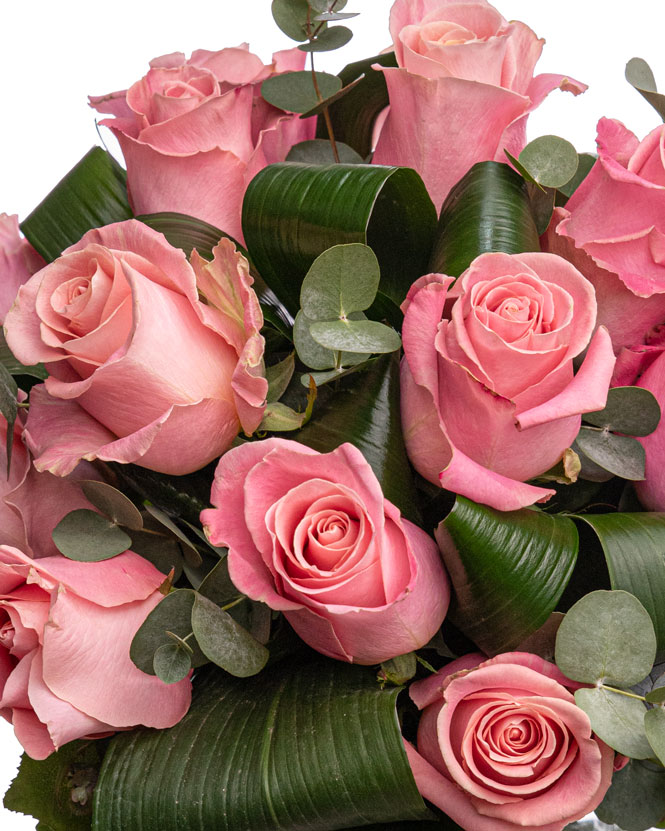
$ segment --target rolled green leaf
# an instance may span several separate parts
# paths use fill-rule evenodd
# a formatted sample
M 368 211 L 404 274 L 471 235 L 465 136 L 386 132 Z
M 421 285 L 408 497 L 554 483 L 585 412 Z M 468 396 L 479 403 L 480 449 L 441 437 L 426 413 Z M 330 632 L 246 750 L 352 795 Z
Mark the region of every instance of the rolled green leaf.
M 422 181 L 416 172 L 408 168 L 341 164 L 322 166 L 282 163 L 265 167 L 250 183 L 243 204 L 243 231 L 249 252 L 261 276 L 294 316 L 300 305 L 300 286 L 312 262 L 325 250 L 337 244 L 358 242 L 368 245 L 375 251 L 381 269 L 380 295 L 399 307 L 414 280 L 425 272 L 436 224 L 436 212 Z
M 238 680 L 216 670 L 201 673 L 190 712 L 171 730 L 156 731 L 142 729 L 117 736 L 110 744 L 96 791 L 93 831 L 240 831 L 282 831 L 295 828 L 328 829 L 428 818 L 410 771 L 394 707 L 399 688 L 380 689 L 373 670 L 343 665 L 338 662 L 308 659 L 307 663 L 296 667 L 291 660 L 256 678 Z
M 513 254 L 540 250 L 538 234 L 531 211 L 527 185 L 523 178 L 506 164 L 489 161 L 475 164 L 461 180 L 454 186 L 443 205 L 438 225 L 435 244 L 428 270 L 458 277 L 478 255 L 489 252 L 501 252 Z

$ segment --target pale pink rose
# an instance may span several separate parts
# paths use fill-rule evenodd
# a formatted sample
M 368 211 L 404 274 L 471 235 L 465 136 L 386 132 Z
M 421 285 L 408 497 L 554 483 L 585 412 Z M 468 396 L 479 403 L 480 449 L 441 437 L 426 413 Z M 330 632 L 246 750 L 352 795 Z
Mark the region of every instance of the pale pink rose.
M 359 450 L 348 443 L 325 455 L 293 441 L 270 439 L 236 447 L 221 457 L 210 496 L 214 508 L 203 511 L 200 518 L 212 543 L 229 546 L 229 573 L 238 590 L 282 612 L 301 638 L 316 650 L 335 659 L 372 665 L 424 646 L 440 627 L 449 603 L 449 583 L 434 542 L 424 531 L 401 517 L 399 510 L 385 499 L 373 471 Z
M 565 257 L 575 264 L 595 286 L 598 304 L 598 321 L 609 329 L 615 349 L 644 342 L 648 331 L 656 324 L 665 323 L 665 125 L 658 126 L 641 142 L 620 121 L 604 118 L 598 122 L 597 132 L 598 160 L 564 208 L 557 208 L 543 242 L 546 249 Z
M 586 89 L 585 85 L 561 75 L 545 74 L 534 77 L 533 72 L 544 43 L 524 24 L 518 21 L 509 22 L 485 0 L 396 0 L 391 10 L 390 25 L 398 67 L 383 69 L 388 87 L 390 111 L 381 132 L 373 159 L 374 163 L 414 167 L 422 178 L 438 210 L 451 188 L 477 162 L 488 160 L 505 161 L 504 147 L 517 156 L 526 142 L 526 117 L 556 87 L 578 94 Z
M 60 556 L 33 560 L 14 547 L 0 546 L 0 714 L 13 723 L 17 738 L 31 758 L 43 759 L 69 741 L 141 725 L 163 729 L 176 723 L 187 713 L 192 695 L 189 677 L 171 686 L 139 670 L 129 658 L 129 648 L 135 632 L 163 596 L 158 590 L 165 576 L 144 559 L 129 551 L 107 561 L 95 563 L 75 562 Z
M 214 249 L 215 259 L 209 264 L 194 251 L 189 263 L 181 250 L 171 247 L 163 236 L 134 219 L 91 231 L 23 285 L 5 323 L 6 338 L 14 354 L 26 364 L 45 362 L 50 378 L 31 390 L 29 416 L 24 434 L 38 470 L 62 476 L 71 472 L 81 459 L 129 462 L 166 473 L 181 474 L 195 471 L 223 453 L 241 428 L 251 434 L 261 422 L 267 386 L 263 371 L 262 317 L 246 261 L 226 239 Z
M 276 53 L 268 67 L 244 45 L 218 51 L 196 50 L 188 60 L 181 52 L 151 60 L 149 73 L 126 90 L 90 98 L 90 104 L 98 111 L 116 116 L 99 122 L 111 129 L 120 143 L 127 167 L 130 201 L 135 214 L 176 211 L 203 219 L 242 242 L 241 207 L 246 186 L 257 172 L 268 164 L 283 160 L 293 144 L 313 137 L 316 119 L 303 120 L 267 104 L 259 95 L 261 82 L 273 74 L 302 69 L 306 55 L 297 48 Z
M 27 240 L 20 235 L 17 215 L 8 215 L 0 212 L 0 322 L 3 321 L 15 298 L 19 288 L 33 274 L 46 264 L 43 259 Z
M 608 333 L 601 326 L 594 335 L 596 308 L 593 286 L 570 264 L 556 255 L 540 253 L 507 254 L 491 253 L 476 258 L 451 289 L 453 278 L 430 273 L 413 284 L 402 307 L 405 312 L 403 331 L 404 357 L 401 376 L 402 423 L 408 455 L 417 471 L 430 481 L 456 493 L 501 510 L 512 510 L 549 498 L 554 491 L 524 483 L 555 465 L 578 434 L 582 413 L 603 409 L 615 360 Z M 577 375 L 573 369 L 573 359 L 589 347 Z
M 572 691 L 580 686 L 566 678 L 555 666 L 533 654 L 513 652 L 484 661 L 481 655 L 466 656 L 449 664 L 436 675 L 411 685 L 410 694 L 419 709 L 424 709 L 418 726 L 417 751 L 408 743 L 404 744 L 420 794 L 439 807 L 466 831 L 561 831 L 567 824 L 590 813 L 598 806 L 610 785 L 616 753 L 593 735 L 587 715 L 576 706 Z

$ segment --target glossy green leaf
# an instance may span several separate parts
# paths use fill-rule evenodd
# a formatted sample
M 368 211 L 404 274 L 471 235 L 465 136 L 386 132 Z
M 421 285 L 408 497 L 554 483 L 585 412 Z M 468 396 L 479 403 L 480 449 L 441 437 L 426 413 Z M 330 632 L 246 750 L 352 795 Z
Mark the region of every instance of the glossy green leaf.
M 7 422 L 6 441 L 5 445 L 7 462 L 6 469 L 6 477 L 9 477 L 14 436 L 14 426 L 18 411 L 17 397 L 18 393 L 18 387 L 13 377 L 4 364 L 0 364 L 0 412 Z
M 581 688 L 575 692 L 575 702 L 589 717 L 592 729 L 600 738 L 618 752 L 635 759 L 645 759 L 654 755 L 646 737 L 644 726 L 645 706 L 641 701 L 601 687 Z
M 527 188 L 531 211 L 538 235 L 543 235 L 549 226 L 555 205 L 556 189 L 550 188 L 544 188 L 536 184 L 528 183 Z
M 603 800 L 595 812 L 601 821 L 608 824 L 615 824 L 624 831 L 647 831 L 665 816 L 665 770 L 659 769 L 647 762 L 631 761 L 622 769 L 613 774 L 612 783 Z
M 318 402 L 314 416 L 298 435 L 298 441 L 321 452 L 329 452 L 345 442 L 350 442 L 360 449 L 380 482 L 385 497 L 399 508 L 406 518 L 418 523 L 419 513 L 414 485 L 405 451 L 401 428 L 399 396 L 399 365 L 395 356 L 384 356 L 339 382 L 339 389 L 325 402 Z
M 645 730 L 647 738 L 657 757 L 662 764 L 665 765 L 665 710 L 659 706 L 647 711 L 645 717 Z
M 529 251 L 540 251 L 538 235 L 530 207 L 527 185 L 523 178 L 506 164 L 491 161 L 477 163 L 451 190 L 442 208 L 435 243 L 428 270 L 458 277 L 476 257 L 487 252 L 521 253 Z
M 629 386 L 611 388 L 608 393 L 606 406 L 603 410 L 583 414 L 583 420 L 592 425 L 632 436 L 646 436 L 653 432 L 658 425 L 661 415 L 661 409 L 655 396 L 649 390 L 639 387 Z
M 153 665 L 154 673 L 160 680 L 166 684 L 174 684 L 184 679 L 191 669 L 191 657 L 189 652 L 178 644 L 171 642 L 164 644 L 156 649 L 153 658 Z
M 652 71 L 648 64 L 644 59 L 635 57 L 628 61 L 625 70 L 625 75 L 626 79 L 651 105 L 665 122 L 665 95 L 658 92 L 656 82 Z
M 304 113 L 316 106 L 320 101 L 332 95 L 342 88 L 342 82 L 337 76 L 321 72 L 315 72 L 318 95 L 310 71 L 304 71 L 288 72 L 272 76 L 264 81 L 261 86 L 261 94 L 266 101 L 274 106 L 287 111 L 297 113 Z
M 570 608 L 559 628 L 557 635 L 555 656 L 557 665 L 568 678 L 585 683 L 601 682 L 616 686 L 628 687 L 644 679 L 650 672 L 656 656 L 656 637 L 651 619 L 644 607 L 636 597 L 625 591 L 594 591 L 584 596 Z
M 597 156 L 590 153 L 582 153 L 578 155 L 578 166 L 575 174 L 568 182 L 563 185 L 558 187 L 558 192 L 569 198 L 575 191 L 586 177 L 597 160 Z
M 0 328 L 0 363 L 12 376 L 21 375 L 26 375 L 40 380 L 44 380 L 48 377 L 48 373 L 43 364 L 28 366 L 21 364 L 14 356 L 6 342 L 4 333 Z
M 87 509 L 78 509 L 65 515 L 53 530 L 52 534 L 53 542 L 61 553 L 67 558 L 83 562 L 97 562 L 109 559 L 131 548 L 131 538 L 113 522 L 95 511 Z
M 370 321 L 338 320 L 334 321 L 314 322 L 310 327 L 310 332 L 313 338 L 321 345 L 328 349 L 339 350 L 368 354 L 393 352 L 401 348 L 401 338 L 395 330 L 377 321 Z
M 628 436 L 620 436 L 605 430 L 583 426 L 575 439 L 573 449 L 578 449 L 593 462 L 600 467 L 617 476 L 633 481 L 639 481 L 645 479 L 645 450 L 638 440 Z
M 105 482 L 94 480 L 84 480 L 79 483 L 86 499 L 114 523 L 136 531 L 143 529 L 143 520 L 140 512 L 131 500 L 120 491 Z
M 191 709 L 179 724 L 167 731 L 139 729 L 112 739 L 96 792 L 94 831 L 241 831 L 283 831 L 287 829 L 331 829 L 428 817 L 410 772 L 395 711 L 398 688 L 379 689 L 373 670 L 330 661 L 312 660 L 310 652 L 305 665 L 295 665 L 291 659 L 252 679 L 236 679 L 217 671 L 204 672 L 198 680 Z
M 322 52 L 335 50 L 343 46 L 351 40 L 353 36 L 353 32 L 347 27 L 339 25 L 338 26 L 330 27 L 323 29 L 317 36 L 306 43 L 301 44 L 297 48 L 305 52 Z
M 350 313 L 365 310 L 373 303 L 380 281 L 380 268 L 375 253 L 367 245 L 357 244 L 337 245 L 322 252 L 311 265 L 302 283 L 300 295 L 300 301 L 303 312 L 312 320 L 324 321 L 347 317 Z
M 565 139 L 551 135 L 545 135 L 537 138 L 527 144 L 520 153 L 519 162 L 528 172 L 536 182 L 545 187 L 557 188 L 564 185 L 572 179 L 576 173 L 578 165 L 578 155 L 573 145 Z
M 336 161 L 334 157 L 330 141 L 326 139 L 314 139 L 301 142 L 293 146 L 286 157 L 286 161 L 310 164 L 330 165 Z M 362 164 L 364 160 L 356 151 L 342 142 L 336 142 L 337 151 L 341 162 L 347 164 Z
M 166 632 L 171 632 L 183 639 L 187 638 L 188 645 L 192 648 L 191 663 L 194 667 L 200 666 L 208 660 L 197 645 L 195 638 L 189 637 L 192 632 L 191 618 L 196 592 L 190 589 L 179 589 L 169 594 L 152 610 L 134 636 L 130 649 L 130 658 L 139 669 L 148 674 L 155 675 L 153 659 L 156 652 L 161 646 L 174 643 Z
M 310 329 L 314 321 L 307 317 L 301 309 L 296 316 L 293 331 L 294 344 L 300 359 L 307 367 L 316 370 L 332 369 L 336 365 L 337 357 L 333 351 L 324 347 L 312 338 Z M 343 351 L 340 357 L 340 366 L 351 366 L 367 360 L 367 355 L 363 353 L 352 353 Z M 351 318 L 366 318 L 363 313 L 351 313 Z
M 509 512 L 501 512 L 458 496 L 451 512 L 439 526 L 435 534 L 454 589 L 454 598 L 449 615 L 452 622 L 487 654 L 492 655 L 512 650 L 529 635 L 541 627 L 553 611 L 572 573 L 576 561 L 578 545 L 577 531 L 571 519 L 526 509 Z
M 39 820 L 38 829 L 42 831 L 89 831 L 91 825 L 93 801 L 93 791 L 107 742 L 85 740 L 70 742 L 44 760 L 37 761 L 23 754 L 17 776 L 4 796 L 4 805 L 7 810 L 30 815 Z
M 269 658 L 268 650 L 256 640 L 225 611 L 204 596 L 197 594 L 193 606 L 191 620 L 194 634 L 201 650 L 210 660 L 236 677 L 247 677 L 259 673 Z
M 658 658 L 665 659 L 665 513 L 638 512 L 633 513 L 583 514 L 578 518 L 593 528 L 599 539 L 605 556 L 612 589 L 627 591 L 638 598 L 650 616 L 656 633 Z
M 48 263 L 58 257 L 65 248 L 79 241 L 82 236 L 91 229 L 132 218 L 133 214 L 128 203 L 125 172 L 108 152 L 94 146 L 57 185 L 21 224 L 21 231 Z
M 338 74 L 345 86 L 364 75 L 360 84 L 350 93 L 329 108 L 329 114 L 336 138 L 352 147 L 363 159 L 367 159 L 372 150 L 372 142 L 373 130 L 376 119 L 389 103 L 387 88 L 383 72 L 372 69 L 374 65 L 397 66 L 394 51 L 349 64 Z M 320 117 L 317 127 L 317 136 L 324 139 L 327 134 L 324 120 Z
M 294 315 L 300 306 L 300 288 L 305 276 L 315 259 L 324 251 L 338 244 L 360 243 L 371 246 L 378 259 L 381 272 L 379 295 L 392 301 L 393 309 L 402 302 L 412 282 L 425 271 L 436 223 L 436 211 L 417 172 L 407 168 L 342 164 L 319 166 L 284 163 L 267 166 L 250 182 L 243 204 L 243 231 L 251 256 L 263 279 Z
M 307 38 L 307 24 L 309 9 L 309 5 L 307 0 L 272 0 L 271 9 L 272 15 L 274 20 L 277 25 L 287 36 L 296 41 L 305 41 Z

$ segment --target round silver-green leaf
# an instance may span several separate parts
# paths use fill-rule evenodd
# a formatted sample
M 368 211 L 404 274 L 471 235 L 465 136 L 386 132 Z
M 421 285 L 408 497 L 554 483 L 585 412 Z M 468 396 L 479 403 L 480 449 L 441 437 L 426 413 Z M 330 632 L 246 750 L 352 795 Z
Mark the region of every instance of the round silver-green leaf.
M 67 558 L 83 562 L 97 562 L 109 559 L 129 549 L 131 545 L 131 538 L 112 521 L 93 510 L 85 509 L 77 509 L 64 516 L 52 532 L 52 539 L 59 551 Z
M 572 179 L 578 168 L 578 155 L 573 145 L 565 139 L 551 135 L 538 137 L 527 145 L 519 155 L 519 161 L 537 183 L 543 186 L 556 188 L 565 184 Z
M 642 701 L 599 687 L 578 689 L 574 694 L 576 703 L 588 716 L 593 730 L 597 736 L 618 752 L 635 759 L 646 759 L 653 756 L 653 751 L 646 736 L 644 726 L 645 706 Z
M 174 684 L 184 679 L 187 675 L 191 668 L 190 654 L 182 647 L 176 643 L 167 643 L 158 648 L 155 653 L 153 661 L 154 673 L 161 680 L 166 684 Z

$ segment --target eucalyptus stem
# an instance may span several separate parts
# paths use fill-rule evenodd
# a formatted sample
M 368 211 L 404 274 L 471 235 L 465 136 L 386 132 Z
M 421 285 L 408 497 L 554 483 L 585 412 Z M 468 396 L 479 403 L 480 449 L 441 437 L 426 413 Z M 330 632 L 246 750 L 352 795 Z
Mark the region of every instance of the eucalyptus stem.
M 340 159 L 334 135 L 332 122 L 327 107 L 323 107 L 322 114 L 325 122 L 329 140 L 331 145 L 333 156 L 335 163 L 340 163 Z M 312 78 L 315 93 L 319 102 L 325 101 L 319 89 L 314 66 L 314 53 L 310 51 L 310 62 Z M 311 19 L 311 8 L 308 4 L 307 17 L 307 32 L 310 42 L 314 39 L 324 25 L 324 20 L 312 32 Z M 333 11 L 338 0 L 334 0 L 329 11 Z
M 600 688 L 619 694 L 646 702 L 645 697 L 637 694 L 616 688 L 603 684 L 599 684 Z

